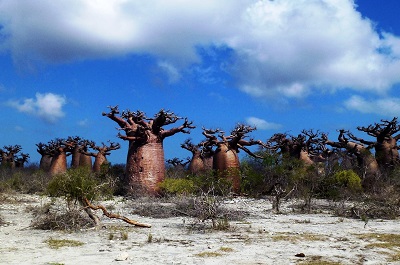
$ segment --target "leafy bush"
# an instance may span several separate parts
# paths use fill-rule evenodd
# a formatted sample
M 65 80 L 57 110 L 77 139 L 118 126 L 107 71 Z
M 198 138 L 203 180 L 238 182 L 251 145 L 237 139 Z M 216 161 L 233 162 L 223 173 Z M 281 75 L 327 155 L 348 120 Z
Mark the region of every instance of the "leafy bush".
M 358 192 L 362 191 L 361 178 L 352 170 L 343 170 L 336 173 L 335 172 L 334 178 L 335 184 L 350 191 L 351 192 Z
M 180 178 L 179 179 L 175 178 L 167 178 L 162 182 L 160 184 L 160 188 L 165 192 L 169 194 L 179 195 L 184 194 L 193 194 L 196 190 L 195 184 L 193 180 Z
M 50 181 L 47 188 L 47 192 L 50 196 L 59 197 L 64 197 L 68 201 L 80 201 L 84 198 L 87 198 L 88 200 L 92 200 L 99 197 L 103 195 L 111 195 L 113 191 L 112 188 L 113 185 L 107 180 L 100 180 L 96 175 L 91 172 L 90 168 L 83 167 L 79 167 L 75 169 L 69 169 L 66 173 L 57 175 Z
M 6 168 L 0 168 L 0 192 L 9 192 L 14 191 L 26 193 L 37 193 L 44 192 L 46 188 L 49 181 L 49 175 L 43 171 L 39 170 L 33 166 L 26 168 L 18 168 L 14 169 Z
M 199 174 L 195 174 L 187 175 L 183 178 L 167 178 L 158 185 L 164 193 L 168 195 L 198 195 L 208 191 L 212 190 L 213 195 L 227 195 L 230 193 L 232 186 L 232 182 L 228 179 L 222 175 L 218 174 L 211 170 L 210 171 L 206 171 Z

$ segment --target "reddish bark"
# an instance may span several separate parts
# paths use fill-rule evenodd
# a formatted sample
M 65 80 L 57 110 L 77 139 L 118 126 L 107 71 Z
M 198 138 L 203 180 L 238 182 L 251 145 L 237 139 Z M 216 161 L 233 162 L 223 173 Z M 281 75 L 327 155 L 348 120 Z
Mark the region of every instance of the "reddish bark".
M 288 136 L 287 134 L 279 133 L 273 135 L 268 141 L 268 148 L 275 151 L 280 150 L 281 155 L 284 157 L 289 157 L 297 159 L 301 161 L 306 165 L 313 165 L 317 162 L 321 162 L 325 159 L 319 147 L 321 140 L 318 136 L 319 136 L 319 132 L 314 132 L 311 130 L 303 130 L 302 133 L 297 136 Z
M 363 184 L 365 188 L 370 189 L 374 183 L 380 176 L 380 172 L 379 167 L 377 161 L 373 155 L 369 150 L 370 147 L 360 143 L 354 141 L 350 141 L 351 134 L 344 130 L 339 130 L 338 142 L 329 141 L 326 135 L 323 136 L 326 144 L 327 144 L 333 147 L 345 149 L 347 152 L 356 156 L 360 175 L 363 180 Z M 347 132 L 347 136 L 345 135 Z
M 20 145 L 13 145 L 15 146 L 10 145 L 8 146 L 4 146 L 3 149 L 0 149 L 1 161 L 1 166 L 4 167 L 8 167 L 12 169 L 14 169 L 16 166 L 17 161 L 18 157 L 18 154 L 22 149 Z
M 129 142 L 127 158 L 125 180 L 125 192 L 131 194 L 138 191 L 143 191 L 154 195 L 158 194 L 159 190 L 158 184 L 165 178 L 165 172 L 163 142 L 165 138 L 180 132 L 185 133 L 189 133 L 188 129 L 195 128 L 186 118 L 181 126 L 168 129 L 164 129 L 163 127 L 174 123 L 181 119 L 173 113 L 167 111 L 161 110 L 156 114 L 154 118 L 147 118 L 142 111 L 132 112 L 128 110 L 124 111 L 118 116 L 115 114 L 120 114 L 117 106 L 115 107 L 110 107 L 110 113 L 104 113 L 101 115 L 106 116 L 118 124 L 125 133 L 125 135 L 118 134 L 118 137 Z
M 354 137 L 354 139 L 362 143 L 370 146 L 375 148 L 375 154 L 376 158 L 381 170 L 386 169 L 393 169 L 395 166 L 400 164 L 400 158 L 398 149 L 397 142 L 400 138 L 400 134 L 394 135 L 400 131 L 400 126 L 398 123 L 397 116 L 390 121 L 386 120 L 381 120 L 381 123 L 376 123 L 367 127 L 357 127 L 358 130 L 365 132 L 376 139 L 375 141 L 367 141 L 363 139 Z
M 47 172 L 50 170 L 51 160 L 52 162 L 52 157 L 50 147 L 48 144 L 40 143 L 39 143 L 35 145 L 39 148 L 37 148 L 37 152 L 41 155 L 40 163 L 39 164 L 39 168 L 44 171 Z
M 80 158 L 81 154 L 80 151 L 82 140 L 80 137 L 76 136 L 74 137 L 68 137 L 67 141 L 69 142 L 71 151 L 71 168 L 78 168 L 80 165 Z
M 238 193 L 240 192 L 240 185 L 241 181 L 240 170 L 240 164 L 238 156 L 238 153 L 240 149 L 244 151 L 251 156 L 260 158 L 245 147 L 248 146 L 257 145 L 264 146 L 262 142 L 251 139 L 248 141 L 243 139 L 248 136 L 246 135 L 255 129 L 254 127 L 238 124 L 229 136 L 225 136 L 223 131 L 218 129 L 214 130 L 208 130 L 203 128 L 203 134 L 208 140 L 207 146 L 209 147 L 213 145 L 217 146 L 213 158 L 213 168 L 218 173 L 232 182 L 232 188 L 233 192 Z M 218 138 L 214 135 L 219 132 Z
M 182 145 L 181 143 L 181 147 L 191 152 L 192 153 L 192 157 L 189 164 L 189 171 L 194 174 L 195 174 L 206 171 L 207 170 L 211 170 L 212 168 L 212 163 L 213 159 L 212 158 L 214 153 L 212 149 L 207 146 L 206 147 L 207 142 L 202 142 L 196 145 L 194 145 L 188 138 Z
M 87 167 L 91 169 L 92 169 L 92 157 L 90 154 L 86 154 L 88 153 L 88 146 L 90 145 L 91 141 L 86 140 L 82 140 L 80 144 L 79 153 L 80 151 L 79 162 L 79 166 L 82 167 Z
M 91 148 L 95 150 L 97 152 L 89 152 L 82 149 L 81 152 L 81 156 L 87 157 L 91 157 L 91 156 L 95 157 L 95 160 L 93 166 L 93 172 L 97 173 L 101 172 L 101 166 L 108 163 L 106 156 L 111 155 L 110 151 L 119 149 L 120 148 L 120 144 L 111 142 L 110 141 L 108 146 L 104 143 L 103 142 L 101 146 L 95 146 L 97 145 L 93 142 L 88 142 L 88 144 Z
M 57 140 L 53 142 L 52 155 L 52 161 L 50 166 L 49 173 L 52 176 L 59 174 L 65 173 L 67 170 L 67 155 L 71 152 L 73 147 L 73 143 L 69 143 L 68 141 L 60 139 L 55 139 Z

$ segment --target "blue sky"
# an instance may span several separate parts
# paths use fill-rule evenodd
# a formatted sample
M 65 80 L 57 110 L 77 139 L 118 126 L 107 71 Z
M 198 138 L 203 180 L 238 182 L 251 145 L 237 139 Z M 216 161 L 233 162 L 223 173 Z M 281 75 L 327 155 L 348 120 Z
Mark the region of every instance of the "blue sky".
M 265 141 L 276 132 L 298 133 L 303 129 L 320 129 L 335 138 L 337 129 L 346 128 L 359 135 L 356 128 L 398 116 L 400 112 L 400 23 L 396 17 L 398 0 L 276 0 L 272 1 L 240 0 L 204 0 L 200 1 L 162 0 L 137 1 L 131 0 L 30 0 L 24 1 L 0 0 L 0 108 L 2 121 L 0 146 L 19 144 L 31 157 L 30 162 L 40 161 L 35 144 L 59 137 L 80 136 L 101 143 L 109 140 L 122 143 L 122 150 L 114 151 L 108 159 L 114 163 L 125 163 L 128 144 L 117 138 L 116 124 L 100 114 L 110 105 L 119 105 L 121 109 L 142 110 L 150 117 L 161 109 L 167 109 L 194 122 L 197 127 L 190 135 L 180 134 L 166 139 L 164 143 L 166 158 L 187 158 L 191 153 L 180 148 L 180 143 L 191 137 L 195 143 L 201 140 L 201 126 L 229 131 L 239 122 L 258 126 L 251 136 Z

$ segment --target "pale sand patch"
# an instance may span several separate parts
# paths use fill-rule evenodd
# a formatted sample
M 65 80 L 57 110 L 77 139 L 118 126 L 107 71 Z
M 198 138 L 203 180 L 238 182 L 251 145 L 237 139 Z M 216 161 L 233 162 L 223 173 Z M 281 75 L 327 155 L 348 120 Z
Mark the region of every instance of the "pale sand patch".
M 49 198 L 32 195 L 10 195 L 9 199 L 0 203 L 0 215 L 7 224 L 0 226 L 0 264 L 97 264 L 219 264 L 239 265 L 250 264 L 300 264 L 305 261 L 319 258 L 340 264 L 400 264 L 400 262 L 390 262 L 390 255 L 400 251 L 399 249 L 371 248 L 367 246 L 375 239 L 361 239 L 356 235 L 373 233 L 390 234 L 400 234 L 400 220 L 369 220 L 367 224 L 360 220 L 336 217 L 329 213 L 307 214 L 292 213 L 289 207 L 292 202 L 286 202 L 281 206 L 285 214 L 276 214 L 271 211 L 271 202 L 266 199 L 237 198 L 225 201 L 223 205 L 232 209 L 245 211 L 250 214 L 241 221 L 230 221 L 231 230 L 223 231 L 189 229 L 196 220 L 186 217 L 177 217 L 162 219 L 137 216 L 131 213 L 135 203 L 117 198 L 113 201 L 103 202 L 107 205 L 113 205 L 113 210 L 140 222 L 152 224 L 152 229 L 133 227 L 117 220 L 102 219 L 106 227 L 100 230 L 90 229 L 70 233 L 66 232 L 36 230 L 29 227 L 33 215 L 26 210 L 27 207 L 38 206 L 48 202 Z M 66 247 L 55 249 L 50 248 L 45 241 L 50 238 L 74 240 L 84 243 L 82 246 Z M 305 257 L 295 257 L 300 253 L 304 253 Z

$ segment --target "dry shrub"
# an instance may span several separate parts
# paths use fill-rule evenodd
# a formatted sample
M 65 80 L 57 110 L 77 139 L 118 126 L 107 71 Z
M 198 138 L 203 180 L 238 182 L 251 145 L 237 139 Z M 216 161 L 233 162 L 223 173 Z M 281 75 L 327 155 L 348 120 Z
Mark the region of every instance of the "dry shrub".
M 133 209 L 131 213 L 137 215 L 155 218 L 168 218 L 172 217 L 181 216 L 181 214 L 177 211 L 174 203 L 166 201 L 162 198 L 148 197 L 141 197 L 135 199 L 129 207 Z
M 32 228 L 44 230 L 71 230 L 73 231 L 86 228 L 93 227 L 93 222 L 87 217 L 82 215 L 80 210 L 75 209 L 64 212 L 60 212 L 54 211 L 49 210 L 45 212 L 39 211 L 39 213 L 35 215 L 32 221 L 31 226 Z
M 352 203 L 344 203 L 340 204 L 335 211 L 336 215 L 355 218 L 359 218 L 363 220 L 370 219 L 375 219 L 379 218 L 386 219 L 397 219 L 400 215 L 400 202 L 399 191 L 393 186 L 387 186 L 386 188 L 382 189 L 380 193 L 370 194 L 366 194 L 362 197 L 360 201 L 356 201 Z
M 195 196 L 180 196 L 164 198 L 152 198 L 148 197 L 136 199 L 131 206 L 134 210 L 131 213 L 143 216 L 155 218 L 168 218 L 182 216 L 194 218 L 194 225 L 203 224 L 207 221 L 211 221 L 213 229 L 224 230 L 229 227 L 229 221 L 237 220 L 241 220 L 249 214 L 246 212 L 225 208 L 222 203 L 223 197 L 213 195 L 204 193 L 203 195 Z

